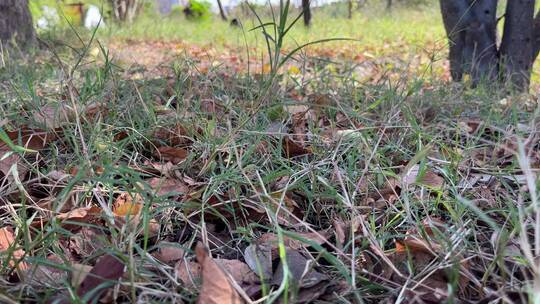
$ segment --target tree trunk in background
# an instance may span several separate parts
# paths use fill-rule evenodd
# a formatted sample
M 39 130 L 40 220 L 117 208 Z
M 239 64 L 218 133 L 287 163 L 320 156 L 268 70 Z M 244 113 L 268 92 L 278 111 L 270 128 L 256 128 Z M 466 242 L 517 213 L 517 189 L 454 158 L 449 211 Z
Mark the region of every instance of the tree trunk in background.
M 393 5 L 393 0 L 387 0 L 386 10 L 387 8 L 387 10 L 391 10 Z
M 132 22 L 137 14 L 139 10 L 142 3 L 142 0 L 110 0 L 113 11 L 114 17 L 118 20 L 123 22 L 127 21 L 128 22 Z
M 523 90 L 529 87 L 531 71 L 533 62 L 533 28 L 535 0 L 514 0 L 508 2 L 506 10 L 505 25 L 504 27 L 503 38 L 500 49 L 500 55 L 502 60 L 501 64 L 504 65 L 504 78 L 512 83 L 517 87 Z
M 28 0 L 0 0 L 0 40 L 2 44 L 14 42 L 19 46 L 25 47 L 32 44 L 35 39 L 35 34 L 32 19 L 28 6 Z
M 302 6 L 304 25 L 306 26 L 310 26 L 311 19 L 310 0 L 302 0 Z
M 533 22 L 533 60 L 538 57 L 540 50 L 540 12 L 538 12 Z
M 353 3 L 353 1 L 352 0 L 348 0 L 348 19 L 352 19 Z
M 221 0 L 217 0 L 218 7 L 219 9 L 220 15 L 223 21 L 227 21 L 227 18 L 221 2 Z
M 529 86 L 532 65 L 540 49 L 540 14 L 534 19 L 534 0 L 517 0 L 507 1 L 502 42 L 498 49 L 497 44 L 497 0 L 440 0 L 441 11 L 450 46 L 449 58 L 451 75 L 454 81 L 461 81 L 465 74 L 469 74 L 474 84 L 478 84 L 482 80 L 492 81 L 497 80 L 506 81 L 518 90 L 525 91 Z

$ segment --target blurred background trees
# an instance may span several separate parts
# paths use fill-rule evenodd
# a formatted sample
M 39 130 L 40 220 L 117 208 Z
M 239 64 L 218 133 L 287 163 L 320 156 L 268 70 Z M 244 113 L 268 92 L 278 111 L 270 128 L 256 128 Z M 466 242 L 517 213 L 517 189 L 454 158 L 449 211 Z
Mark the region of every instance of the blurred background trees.
M 475 84 L 481 81 L 500 81 L 511 84 L 513 89 L 527 90 L 530 82 L 532 66 L 540 49 L 540 13 L 534 18 L 535 0 L 507 1 L 505 12 L 503 16 L 497 16 L 498 0 L 481 0 L 477 1 L 461 0 L 440 0 L 441 10 L 445 27 L 449 40 L 449 56 L 452 78 L 456 81 L 461 81 L 464 75 L 469 75 Z M 497 27 L 500 20 L 504 23 L 502 39 L 499 44 L 497 40 Z
M 113 15 L 117 20 L 124 22 L 132 22 L 140 10 L 143 0 L 110 0 L 111 5 L 112 9 Z
M 0 0 L 0 41 L 3 45 L 15 43 L 22 46 L 26 46 L 32 44 L 35 37 L 32 19 L 28 4 L 28 0 Z

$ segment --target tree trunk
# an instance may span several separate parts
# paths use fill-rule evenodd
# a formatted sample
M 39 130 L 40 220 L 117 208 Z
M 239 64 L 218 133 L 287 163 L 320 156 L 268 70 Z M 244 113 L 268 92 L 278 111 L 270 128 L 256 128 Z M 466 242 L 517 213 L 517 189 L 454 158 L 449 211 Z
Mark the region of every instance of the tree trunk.
M 387 2 L 386 9 L 390 11 L 392 8 L 393 4 L 393 0 L 387 0 Z
M 534 53 L 533 44 L 534 10 L 535 4 L 535 0 L 513 0 L 508 2 L 506 10 L 503 38 L 500 48 L 500 55 L 502 60 L 503 74 L 504 79 L 514 86 L 519 90 L 526 90 L 529 86 Z
M 217 0 L 218 7 L 219 9 L 220 15 L 223 21 L 227 21 L 227 18 L 221 2 L 221 0 Z
M 348 19 L 352 19 L 353 5 L 353 0 L 348 0 Z
M 302 0 L 302 7 L 303 15 L 304 25 L 309 27 L 310 25 L 311 19 L 310 0 Z
M 0 41 L 4 44 L 11 44 L 12 42 L 19 46 L 25 47 L 31 45 L 35 39 L 35 34 L 32 21 L 32 17 L 29 10 L 28 4 L 28 0 L 0 0 Z
M 367 0 L 357 0 L 357 10 L 359 10 L 365 6 L 367 2 Z
M 540 12 L 538 12 L 533 22 L 533 49 L 533 61 L 538 57 L 540 50 Z
M 113 11 L 114 17 L 118 20 L 124 22 L 132 22 L 137 14 L 140 8 L 141 4 L 141 0 L 110 0 Z
M 497 47 L 497 20 L 496 13 L 498 0 L 440 0 L 441 10 L 445 27 L 450 45 L 450 52 L 449 57 L 451 74 L 454 81 L 460 81 L 464 74 L 469 74 L 475 85 L 482 79 L 496 80 L 512 85 L 515 90 L 526 91 L 529 86 L 532 66 L 540 50 L 540 13 L 534 18 L 535 0 L 515 0 L 507 1 L 502 40 L 500 47 Z

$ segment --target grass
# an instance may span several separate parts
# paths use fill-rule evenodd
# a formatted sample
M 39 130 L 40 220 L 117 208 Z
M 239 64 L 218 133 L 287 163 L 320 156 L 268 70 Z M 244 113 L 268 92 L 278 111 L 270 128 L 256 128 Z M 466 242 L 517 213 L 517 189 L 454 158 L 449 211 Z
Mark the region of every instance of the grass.
M 289 48 L 312 41 L 334 37 L 357 39 L 359 48 L 379 46 L 388 43 L 392 44 L 398 40 L 409 45 L 423 46 L 428 41 L 433 42 L 445 39 L 444 30 L 438 8 L 434 5 L 418 7 L 400 7 L 397 11 L 389 12 L 375 5 L 356 10 L 352 19 L 346 18 L 345 8 L 341 6 L 333 6 L 314 9 L 314 16 L 311 30 L 301 26 L 294 27 L 289 36 Z M 163 18 L 150 13 L 143 16 L 130 27 L 125 27 L 113 25 L 102 33 L 104 37 L 112 39 L 171 40 L 181 40 L 191 44 L 206 44 L 211 43 L 217 46 L 225 44 L 237 44 L 244 47 L 246 36 L 248 45 L 253 46 L 262 43 L 259 32 L 248 32 L 244 37 L 244 32 L 238 28 L 230 27 L 218 18 L 212 18 L 196 22 L 189 22 L 181 15 L 173 15 Z M 237 13 L 247 32 L 259 24 L 253 15 L 243 16 Z M 270 19 L 269 12 L 264 12 L 263 16 Z M 160 22 L 156 24 L 155 19 L 160 17 Z M 399 27 L 395 24 L 405 25 Z M 298 13 L 295 8 L 294 14 Z M 147 30 L 152 27 L 152 31 Z
M 46 301 L 61 294 L 77 302 L 77 284 L 71 280 L 80 265 L 94 265 L 99 257 L 110 253 L 120 258 L 129 269 L 111 294 L 119 302 L 194 302 L 199 291 L 180 279 L 177 265 L 161 262 L 151 256 L 168 242 L 184 249 L 186 261 L 193 261 L 195 243 L 201 240 L 211 247 L 212 257 L 245 260 L 245 249 L 267 232 L 279 235 L 281 249 L 285 247 L 284 235 L 302 239 L 302 233 L 331 230 L 324 243 L 306 240 L 301 251 L 317 262 L 315 268 L 329 277 L 327 298 L 321 301 L 347 303 L 407 302 L 415 296 L 428 302 L 443 289 L 449 302 L 487 300 L 509 302 L 537 297 L 532 290 L 537 274 L 534 257 L 536 230 L 535 176 L 539 164 L 537 131 L 538 105 L 530 96 L 506 97 L 495 87 L 470 88 L 406 73 L 407 64 L 395 67 L 395 73 L 365 82 L 356 79 L 351 62 L 335 60 L 332 64 L 317 57 L 301 57 L 302 74 L 248 75 L 217 67 L 201 73 L 196 58 L 177 58 L 160 77 L 140 79 L 103 58 L 100 62 L 87 55 L 75 69 L 75 64 L 86 50 L 60 50 L 63 66 L 46 53 L 25 61 L 9 61 L 0 73 L 0 126 L 4 130 L 43 130 L 56 136 L 35 154 L 27 154 L 0 182 L 0 224 L 14 228 L 17 248 L 25 250 L 25 261 L 47 273 L 39 282 L 30 280 L 28 274 L 9 263 L 11 250 L 0 258 L 0 297 L 5 302 Z M 141 200 L 143 212 L 133 225 L 122 224 L 113 203 L 126 193 Z M 94 220 L 61 220 L 62 211 L 91 205 L 102 208 Z M 284 293 L 295 295 L 294 282 L 263 286 L 262 296 L 286 301 Z M 169 162 L 156 148 L 171 147 L 188 152 L 184 160 Z M 159 187 L 150 180 L 155 177 L 168 178 L 180 184 L 170 193 L 158 193 Z M 305 148 L 304 155 L 289 156 L 285 136 Z M 420 170 L 411 183 L 405 181 L 411 168 Z M 341 241 L 336 228 L 341 221 L 346 233 Z M 434 174 L 443 180 L 443 184 L 423 179 Z M 62 114 L 66 105 L 74 108 L 66 118 L 50 110 Z M 521 148 L 518 139 L 531 139 L 527 148 Z M 366 35 L 395 35 L 390 30 Z M 43 124 L 43 115 L 52 119 L 53 125 Z M 153 223 L 160 223 L 157 232 L 151 229 Z

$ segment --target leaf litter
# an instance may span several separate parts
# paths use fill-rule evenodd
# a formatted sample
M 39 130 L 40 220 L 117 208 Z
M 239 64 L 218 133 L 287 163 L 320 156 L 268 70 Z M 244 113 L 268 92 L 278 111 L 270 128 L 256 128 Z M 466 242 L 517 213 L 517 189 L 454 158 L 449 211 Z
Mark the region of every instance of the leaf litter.
M 147 87 L 137 82 L 145 106 L 155 107 L 155 117 L 141 111 L 139 98 L 130 99 L 125 87 L 114 88 L 130 102 L 96 103 L 75 110 L 61 103 L 49 104 L 29 115 L 23 124 L 1 121 L 9 142 L 0 142 L 0 215 L 3 224 L 0 231 L 1 282 L 9 279 L 10 286 L 23 282 L 39 293 L 55 287 L 60 301 L 142 302 L 257 303 L 272 299 L 276 302 L 299 303 L 353 301 L 360 294 L 367 303 L 398 300 L 404 303 L 439 303 L 456 299 L 483 301 L 498 292 L 505 296 L 523 292 L 531 267 L 525 264 L 517 227 L 506 228 L 517 215 L 501 211 L 507 202 L 527 201 L 527 171 L 514 164 L 521 143 L 535 175 L 540 163 L 537 129 L 534 123 L 510 127 L 476 119 L 444 119 L 419 108 L 426 130 L 413 129 L 423 127 L 384 97 L 377 87 L 339 88 L 343 92 L 333 92 L 315 81 L 302 85 L 287 78 L 300 76 L 291 66 L 274 93 L 286 103 L 274 112 L 263 110 L 249 119 L 271 122 L 262 127 L 245 122 L 239 113 L 252 111 L 252 99 L 243 95 L 246 87 L 256 85 L 204 64 L 201 75 L 186 67 L 178 67 L 195 84 L 188 87 L 174 75 Z M 330 71 L 313 60 L 307 63 L 308 76 Z M 428 85 L 406 99 L 412 105 L 420 95 L 434 93 Z M 137 123 L 149 118 L 158 123 L 143 130 Z M 341 78 L 349 72 L 345 66 L 336 72 Z M 508 284 L 508 276 L 519 283 L 519 288 Z M 502 262 L 492 263 L 500 252 L 504 252 Z M 370 70 L 382 70 L 378 63 L 370 63 Z M 424 153 L 420 145 L 430 144 L 433 148 Z M 374 84 L 384 76 L 370 75 Z M 223 93 L 233 81 L 234 91 Z M 505 228 L 494 230 L 494 222 Z M 57 242 L 45 242 L 52 235 Z M 484 265 L 493 265 L 489 272 Z

